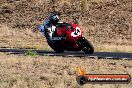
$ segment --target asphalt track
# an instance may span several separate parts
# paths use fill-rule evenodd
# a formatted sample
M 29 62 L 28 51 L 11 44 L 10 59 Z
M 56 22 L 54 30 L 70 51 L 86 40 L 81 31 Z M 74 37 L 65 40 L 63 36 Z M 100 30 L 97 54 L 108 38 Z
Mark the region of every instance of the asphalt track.
M 66 56 L 70 57 L 68 56 L 77 57 L 85 57 L 96 58 L 101 59 L 99 58 L 103 59 L 101 58 L 108 59 L 131 59 L 132 61 L 132 53 L 117 52 L 95 52 L 92 54 L 86 54 L 82 52 L 76 52 L 70 51 L 66 51 L 63 53 L 57 53 L 53 51 L 39 50 L 33 50 L 32 48 L 32 51 L 34 51 L 38 53 L 40 55 L 55 56 L 64 56 L 68 57 Z M 16 54 L 21 54 L 29 50 L 30 49 L 8 49 L 2 48 L 1 47 L 0 52 L 10 52 Z

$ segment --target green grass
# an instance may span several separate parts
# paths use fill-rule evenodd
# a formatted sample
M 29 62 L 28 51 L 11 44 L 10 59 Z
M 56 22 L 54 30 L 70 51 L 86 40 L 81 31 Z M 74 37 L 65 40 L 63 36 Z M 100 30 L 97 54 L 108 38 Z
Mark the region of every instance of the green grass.
M 38 56 L 38 53 L 34 51 L 30 50 L 28 50 L 23 54 L 26 56 L 34 56 L 32 57 Z

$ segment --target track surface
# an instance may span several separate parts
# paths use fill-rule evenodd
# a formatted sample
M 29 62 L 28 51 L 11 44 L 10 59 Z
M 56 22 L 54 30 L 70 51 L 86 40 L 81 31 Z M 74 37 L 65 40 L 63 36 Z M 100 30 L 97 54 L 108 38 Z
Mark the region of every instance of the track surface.
M 88 57 L 97 58 L 101 58 L 116 59 L 132 59 L 132 53 L 128 53 L 114 52 L 96 52 L 92 54 L 86 54 L 82 52 L 70 52 L 72 51 L 68 52 L 70 51 L 66 51 L 63 53 L 57 53 L 53 51 L 39 50 L 31 50 L 34 51 L 40 54 L 41 55 L 57 56 L 66 56 L 81 57 Z M 10 52 L 15 53 L 18 54 L 16 53 L 20 54 L 25 52 L 29 49 L 0 49 L 0 52 Z

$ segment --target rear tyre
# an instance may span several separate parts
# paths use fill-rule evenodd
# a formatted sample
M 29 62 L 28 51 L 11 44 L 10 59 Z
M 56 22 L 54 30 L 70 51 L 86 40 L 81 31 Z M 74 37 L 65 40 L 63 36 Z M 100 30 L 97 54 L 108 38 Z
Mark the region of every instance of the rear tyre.
M 55 42 L 48 40 L 47 39 L 48 44 L 52 49 L 58 53 L 63 53 L 65 51 L 59 47 Z
M 48 33 L 48 30 L 45 30 L 45 36 L 47 40 L 48 45 L 55 51 L 58 53 L 63 53 L 64 51 L 64 49 L 62 49 L 58 46 L 57 42 L 53 41 L 51 41 Z
M 87 39 L 83 38 L 79 40 L 78 43 L 78 44 L 82 51 L 83 51 L 88 54 L 90 54 L 94 53 L 94 47 L 93 46 Z

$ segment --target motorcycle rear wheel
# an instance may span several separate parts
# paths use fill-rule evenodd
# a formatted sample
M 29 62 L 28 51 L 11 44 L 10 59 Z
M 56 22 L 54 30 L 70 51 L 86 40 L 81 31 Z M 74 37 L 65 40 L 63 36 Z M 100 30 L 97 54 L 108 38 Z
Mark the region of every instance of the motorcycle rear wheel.
M 56 42 L 50 40 L 49 35 L 47 31 L 46 29 L 45 36 L 47 40 L 48 45 L 56 52 L 59 53 L 63 53 L 64 51 L 64 49 L 62 49 L 58 46 Z
M 65 51 L 59 47 L 56 43 L 52 43 L 54 42 L 52 41 L 47 40 L 48 44 L 55 52 L 59 53 L 63 53 Z

